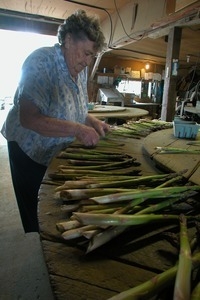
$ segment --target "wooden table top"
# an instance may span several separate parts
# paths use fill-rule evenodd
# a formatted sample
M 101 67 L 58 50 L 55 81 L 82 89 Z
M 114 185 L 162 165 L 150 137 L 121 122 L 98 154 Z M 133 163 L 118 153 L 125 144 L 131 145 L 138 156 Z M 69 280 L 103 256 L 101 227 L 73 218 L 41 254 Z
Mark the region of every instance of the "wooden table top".
M 68 215 L 65 211 L 61 209 L 62 201 L 54 197 L 55 193 L 55 185 L 49 182 L 44 182 L 41 186 L 39 194 L 39 207 L 38 214 L 42 247 L 49 274 L 52 290 L 57 300 L 75 300 L 79 299 L 84 300 L 106 300 L 115 295 L 150 279 L 154 276 L 172 267 L 177 261 L 177 250 L 172 244 L 161 238 L 162 230 L 179 232 L 179 225 L 167 225 L 165 226 L 156 224 L 137 228 L 132 228 L 105 245 L 86 255 L 84 244 L 64 240 L 56 228 L 56 223 L 60 222 L 67 219 Z M 139 139 L 133 139 L 127 138 L 124 147 L 123 145 L 120 151 L 131 154 L 141 163 L 143 175 L 151 175 L 161 173 L 160 166 L 165 167 L 169 170 L 177 172 L 187 168 L 185 176 L 190 180 L 198 184 L 200 183 L 200 176 L 199 165 L 200 157 L 191 155 L 163 155 L 156 153 L 155 147 L 160 146 L 189 147 L 186 140 L 174 138 L 172 129 L 168 129 L 152 133 L 145 138 Z M 47 170 L 45 178 L 49 179 L 48 174 L 56 171 L 58 166 L 63 163 L 63 159 L 55 158 Z M 192 227 L 190 235 L 194 234 Z M 155 167 L 159 164 L 159 168 Z
M 139 108 L 121 107 L 121 106 L 118 108 L 124 108 L 121 110 L 117 110 L 117 107 L 115 106 L 110 106 L 115 108 L 114 112 L 108 109 L 108 110 L 104 112 L 102 111 L 91 111 L 90 113 L 96 117 L 100 119 L 114 118 L 125 119 L 123 120 L 137 119 L 144 116 L 148 115 L 149 113 L 147 110 Z M 106 104 L 105 106 L 102 107 L 106 107 Z M 108 108 L 110 107 L 109 105 Z

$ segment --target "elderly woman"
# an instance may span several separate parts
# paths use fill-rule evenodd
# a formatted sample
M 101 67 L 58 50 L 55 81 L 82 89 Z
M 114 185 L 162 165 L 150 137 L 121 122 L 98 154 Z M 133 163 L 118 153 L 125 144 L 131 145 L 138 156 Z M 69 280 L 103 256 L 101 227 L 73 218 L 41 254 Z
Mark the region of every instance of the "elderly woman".
M 98 20 L 93 17 L 88 17 L 84 11 L 78 11 L 65 20 L 63 24 L 59 26 L 58 33 L 59 44 L 56 44 L 52 47 L 45 47 L 35 50 L 25 61 L 22 67 L 22 75 L 14 97 L 14 105 L 9 113 L 2 129 L 2 133 L 8 141 L 8 148 L 12 178 L 16 197 L 25 233 L 26 232 L 39 232 L 37 215 L 38 197 L 38 191 L 47 167 L 53 158 L 61 149 L 65 148 L 76 139 L 80 142 L 87 146 L 93 146 L 97 144 L 101 136 L 105 135 L 109 128 L 107 124 L 88 114 L 87 105 L 88 100 L 87 85 L 87 68 L 97 53 L 101 51 L 104 45 L 104 36 L 100 29 Z

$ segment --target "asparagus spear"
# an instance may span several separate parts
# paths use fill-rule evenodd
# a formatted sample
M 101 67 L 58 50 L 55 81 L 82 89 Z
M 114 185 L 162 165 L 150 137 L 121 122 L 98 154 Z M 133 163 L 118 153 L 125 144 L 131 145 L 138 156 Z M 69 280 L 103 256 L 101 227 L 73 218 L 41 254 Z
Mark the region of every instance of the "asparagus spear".
M 191 256 L 191 252 L 190 245 L 187 232 L 187 221 L 185 216 L 184 215 L 180 215 L 180 249 L 178 265 L 176 277 L 175 281 L 174 294 L 173 300 L 190 300 L 191 280 L 192 261 Z
M 69 152 L 61 151 L 58 156 L 59 158 L 74 159 L 78 159 L 85 160 L 83 159 L 89 160 L 93 159 L 100 160 L 106 160 L 104 159 L 111 160 L 122 159 L 126 156 L 124 154 L 112 153 L 112 155 L 110 154 L 102 154 L 98 153 L 98 155 L 97 155 L 90 153 L 73 153 Z
M 162 198 L 171 197 L 177 197 L 177 195 L 187 191 L 196 190 L 196 191 L 200 190 L 200 186 L 194 185 L 196 186 L 187 186 L 159 188 L 155 189 L 137 190 L 132 190 L 128 192 L 121 193 L 102 196 L 96 197 L 92 197 L 91 200 L 95 201 L 95 202 L 103 204 L 104 203 L 109 203 L 121 201 L 128 201 L 134 199 Z M 137 206 L 140 203 L 136 203 Z
M 115 180 L 107 182 L 94 183 L 90 183 L 86 186 L 89 188 L 95 188 L 100 187 L 104 188 L 108 187 L 129 186 L 137 186 L 143 184 L 147 182 L 153 182 L 154 180 L 158 181 L 160 180 L 162 181 L 167 179 L 167 178 L 172 175 L 166 174 L 155 174 L 157 175 L 143 176 L 142 176 L 138 178 L 134 177 L 129 179 L 119 180 Z
M 158 153 L 163 154 L 200 154 L 200 150 L 193 150 L 180 148 L 164 147 L 156 147 L 156 148 L 158 151 Z
M 113 214 L 96 214 L 86 213 L 74 212 L 73 214 L 78 221 L 85 225 L 109 226 L 126 226 L 137 225 L 146 224 L 159 221 L 161 222 L 172 221 L 177 221 L 179 220 L 179 216 L 175 215 L 166 215 L 160 214 L 162 215 L 150 214 L 137 215 Z
M 125 159 L 121 161 L 115 162 L 104 162 L 104 164 L 89 165 L 79 166 L 78 165 L 74 166 L 73 167 L 74 170 L 110 170 L 118 168 L 120 168 L 132 165 L 137 166 L 141 165 L 140 164 L 140 163 L 135 161 L 135 159 L 131 158 L 127 159 Z M 69 165 L 67 166 L 61 166 L 60 169 L 65 169 L 65 167 L 68 171 L 69 167 L 70 169 Z
M 59 191 L 56 192 L 54 196 L 54 197 L 58 199 L 62 199 L 64 201 L 80 200 L 87 199 L 95 195 L 95 196 L 97 195 L 101 196 L 102 195 L 106 195 L 116 193 L 130 191 L 127 189 L 123 189 L 117 188 L 119 189 L 105 188 L 100 188 L 90 189 L 87 188 L 83 189 L 67 189 Z
M 99 229 L 95 226 L 93 225 L 89 225 L 87 226 L 83 226 L 78 228 L 72 229 L 65 231 L 62 233 L 62 237 L 66 240 L 69 240 L 81 237 L 82 236 L 84 231 L 93 230 Z

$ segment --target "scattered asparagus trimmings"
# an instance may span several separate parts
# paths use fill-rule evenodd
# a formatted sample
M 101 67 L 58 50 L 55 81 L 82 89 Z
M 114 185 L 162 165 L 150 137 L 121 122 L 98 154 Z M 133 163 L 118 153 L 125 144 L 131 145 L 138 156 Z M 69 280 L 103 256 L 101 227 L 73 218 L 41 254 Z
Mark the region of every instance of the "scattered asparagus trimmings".
M 181 148 L 165 147 L 156 147 L 157 151 L 157 153 L 164 154 L 200 154 L 200 150 L 186 149 Z

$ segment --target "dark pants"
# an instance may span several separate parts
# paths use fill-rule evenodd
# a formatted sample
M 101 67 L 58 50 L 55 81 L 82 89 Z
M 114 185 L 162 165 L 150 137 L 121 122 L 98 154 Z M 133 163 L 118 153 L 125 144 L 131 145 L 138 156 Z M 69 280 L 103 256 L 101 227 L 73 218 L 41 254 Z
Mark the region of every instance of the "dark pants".
M 39 228 L 37 215 L 38 199 L 38 192 L 43 178 L 46 170 L 46 166 L 41 165 L 35 162 L 26 155 L 21 149 L 16 142 L 8 142 L 8 149 L 10 164 L 11 174 L 15 193 L 23 226 L 25 232 L 39 232 Z

